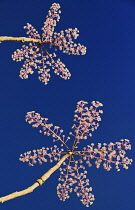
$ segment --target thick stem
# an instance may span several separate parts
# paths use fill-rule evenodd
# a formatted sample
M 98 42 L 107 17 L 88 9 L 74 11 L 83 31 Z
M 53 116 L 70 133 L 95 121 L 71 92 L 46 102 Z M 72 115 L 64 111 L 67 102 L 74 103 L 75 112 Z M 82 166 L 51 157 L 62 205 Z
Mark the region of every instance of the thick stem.
M 43 175 L 38 179 L 37 179 L 35 183 L 29 187 L 21 191 L 17 191 L 6 196 L 1 197 L 0 199 L 0 203 L 3 203 L 4 202 L 20 196 L 22 196 L 29 193 L 33 192 L 34 190 L 35 189 L 43 184 L 51 175 L 51 174 L 55 172 L 68 157 L 72 155 L 71 151 L 70 153 L 67 154 L 63 156 L 57 164 L 50 169 Z
M 5 41 L 18 41 L 23 43 L 24 42 L 30 42 L 41 43 L 41 40 L 39 39 L 30 38 L 22 37 L 16 37 L 4 36 L 0 36 L 0 42 Z

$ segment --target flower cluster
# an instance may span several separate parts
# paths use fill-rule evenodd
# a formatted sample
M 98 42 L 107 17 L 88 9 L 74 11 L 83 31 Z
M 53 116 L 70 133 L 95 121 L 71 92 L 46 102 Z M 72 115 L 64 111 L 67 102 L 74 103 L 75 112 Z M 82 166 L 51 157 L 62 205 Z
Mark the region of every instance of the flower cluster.
M 49 44 L 51 48 L 53 46 L 54 46 L 56 51 L 58 47 L 64 53 L 76 55 L 84 55 L 86 52 L 86 47 L 83 45 L 74 43 L 72 39 L 76 39 L 79 35 L 79 31 L 77 28 L 73 29 L 70 28 L 64 31 L 60 31 L 59 33 L 55 32 L 54 31 L 56 24 L 60 19 L 60 13 L 61 13 L 59 4 L 53 3 L 48 12 L 48 15 L 46 16 L 46 20 L 42 29 L 43 32 L 41 36 L 38 32 L 31 24 L 27 23 L 27 25 L 23 28 L 27 29 L 27 33 L 31 39 L 38 39 L 37 43 L 33 42 L 34 43 L 29 43 L 29 46 L 23 45 L 21 49 L 17 49 L 12 55 L 12 59 L 16 61 L 20 61 L 24 59 L 25 58 L 24 64 L 20 71 L 20 75 L 19 76 L 23 79 L 27 79 L 29 74 L 33 74 L 34 73 L 33 68 L 38 69 L 38 74 L 40 74 L 39 79 L 39 80 L 45 84 L 47 84 L 50 79 L 50 66 L 53 70 L 54 68 L 54 73 L 55 73 L 65 80 L 70 79 L 71 75 L 69 71 L 65 66 L 65 65 L 60 59 L 56 59 L 56 53 L 49 53 L 47 49 L 46 50 L 45 45 Z
M 99 107 L 103 106 L 102 103 L 101 103 L 97 101 L 92 101 L 91 104 L 93 105 L 88 108 L 87 105 L 86 107 L 87 102 L 83 101 L 79 101 L 77 104 L 77 109 L 75 110 L 74 121 L 77 123 L 75 124 L 74 124 L 72 128 L 76 129 L 75 130 L 76 136 L 76 138 L 81 139 L 86 139 L 88 135 L 89 136 L 92 136 L 92 133 L 90 133 L 99 127 L 99 123 L 97 122 L 101 121 L 100 113 L 101 115 L 103 112 L 102 110 L 98 110 Z M 78 127 L 76 124 L 79 124 Z
M 48 12 L 48 15 L 46 17 L 46 22 L 45 20 L 44 25 L 42 29 L 43 31 L 42 37 L 42 41 L 47 42 L 48 40 L 51 44 L 52 41 L 52 37 L 54 32 L 54 29 L 56 25 L 57 21 L 61 20 L 60 19 L 60 15 L 58 15 L 62 12 L 58 9 L 60 9 L 60 5 L 56 3 L 53 3 Z
M 87 139 L 88 136 L 92 136 L 92 132 L 99 127 L 99 123 L 97 122 L 101 121 L 100 113 L 101 114 L 104 112 L 98 108 L 104 105 L 101 103 L 97 101 L 93 101 L 91 102 L 91 106 L 89 107 L 85 106 L 89 103 L 85 101 L 79 101 L 76 108 L 74 118 L 75 124 L 73 124 L 72 129 L 74 129 L 74 133 L 70 132 L 71 135 L 75 136 L 76 142 L 75 140 L 73 147 L 71 148 L 77 148 L 77 146 L 76 146 L 80 141 L 82 139 Z
M 82 55 L 86 54 L 86 47 L 80 44 L 77 44 L 72 41 L 72 36 L 76 40 L 79 35 L 79 30 L 77 28 L 73 29 L 70 28 L 64 31 L 63 30 L 58 33 L 55 32 L 54 35 L 54 44 L 57 46 L 59 46 L 59 50 L 62 50 L 64 54 L 65 53 L 69 55 L 71 54 L 76 55 Z
M 31 24 L 27 23 L 27 26 L 24 26 L 24 29 L 28 29 L 27 30 L 26 34 L 28 34 L 30 38 L 36 39 L 40 39 L 40 37 L 39 33 Z
M 43 147 L 40 149 L 35 150 L 31 151 L 33 152 L 29 151 L 23 154 L 21 154 L 19 160 L 23 162 L 28 162 L 28 165 L 33 166 L 38 162 L 40 164 L 44 163 L 42 162 L 47 162 L 47 158 L 45 157 L 48 157 L 50 162 L 53 162 L 53 160 L 55 161 L 59 161 L 61 157 L 63 151 L 62 147 L 60 150 L 57 146 L 58 145 L 54 145 L 54 146 L 50 148 L 46 147 L 48 148 Z
M 63 164 L 63 168 L 60 168 L 60 178 L 57 180 L 61 182 L 57 185 L 57 194 L 60 199 L 60 200 L 64 201 L 71 196 L 68 195 L 73 191 L 73 185 L 74 187 L 74 191 L 78 197 L 81 197 L 80 201 L 87 207 L 89 207 L 89 205 L 93 204 L 94 199 L 95 201 L 94 195 L 90 192 L 92 191 L 92 187 L 89 187 L 89 179 L 86 179 L 86 177 L 87 171 L 86 171 L 84 166 L 79 164 L 77 161 L 71 160 L 71 157 L 68 158 L 68 162 L 67 165 L 65 161 Z
M 130 159 L 127 157 L 125 157 L 126 153 L 125 149 L 126 150 L 131 150 L 131 144 L 129 144 L 129 140 L 127 139 L 123 139 L 119 142 L 112 143 L 111 141 L 108 145 L 106 143 L 100 144 L 102 143 L 98 143 L 98 147 L 96 148 L 94 148 L 94 143 L 91 143 L 91 145 L 87 145 L 87 147 L 85 147 L 84 146 L 83 151 L 78 152 L 79 155 L 81 155 L 81 157 L 79 160 L 81 163 L 84 159 L 90 168 L 92 165 L 92 160 L 95 159 L 96 159 L 95 164 L 97 169 L 98 168 L 102 165 L 100 164 L 103 163 L 103 168 L 108 171 L 110 171 L 112 168 L 111 164 L 115 164 L 115 167 L 117 171 L 120 171 L 119 165 L 126 169 L 128 169 L 128 165 L 131 165 L 132 161 L 132 159 Z
M 32 166 L 36 163 L 42 164 L 43 162 L 47 162 L 47 157 L 49 158 L 50 162 L 55 161 L 59 161 L 62 155 L 67 154 L 71 154 L 63 163 L 62 167 L 59 168 L 60 172 L 60 178 L 58 179 L 59 183 L 57 187 L 57 194 L 60 200 L 64 201 L 71 196 L 68 195 L 74 190 L 82 203 L 88 207 L 92 204 L 95 199 L 93 194 L 91 192 L 93 187 L 89 187 L 89 179 L 87 179 L 87 172 L 85 168 L 82 164 L 85 161 L 88 166 L 92 166 L 93 159 L 95 160 L 95 164 L 98 169 L 103 162 L 103 168 L 108 171 L 112 168 L 111 164 L 114 164 L 117 171 L 120 171 L 119 165 L 128 170 L 128 165 L 132 164 L 132 160 L 125 156 L 126 154 L 126 150 L 130 150 L 131 146 L 128 139 L 123 139 L 119 142 L 106 144 L 107 143 L 98 143 L 97 147 L 94 147 L 94 142 L 84 147 L 82 151 L 78 151 L 76 145 L 80 143 L 80 140 L 85 139 L 89 136 L 91 136 L 91 132 L 98 128 L 99 124 L 98 123 L 101 119 L 100 115 L 104 112 L 98 108 L 104 105 L 97 101 L 92 102 L 89 108 L 87 106 L 88 103 L 85 101 L 79 101 L 76 108 L 74 118 L 75 123 L 72 127 L 74 133 L 70 132 L 68 137 L 62 134 L 63 130 L 58 126 L 54 126 L 48 123 L 48 118 L 42 118 L 39 114 L 34 111 L 28 112 L 26 116 L 26 121 L 34 127 L 40 127 L 40 133 L 44 133 L 42 134 L 53 137 L 53 142 L 57 141 L 61 142 L 60 148 L 55 145 L 50 148 L 42 148 L 37 150 L 29 151 L 20 156 L 20 161 L 25 162 Z M 68 147 L 67 142 L 72 137 L 73 139 L 73 144 L 71 149 Z
M 69 137 L 67 137 L 66 141 L 65 139 L 65 135 L 62 135 L 63 131 L 59 126 L 55 126 L 51 123 L 47 123 L 48 119 L 49 118 L 45 118 L 41 117 L 39 113 L 35 113 L 35 111 L 30 111 L 32 112 L 28 112 L 26 116 L 26 122 L 29 122 L 27 123 L 32 124 L 32 127 L 38 127 L 40 126 L 41 128 L 39 132 L 44 134 L 45 135 L 50 136 L 51 134 L 53 138 L 53 142 L 57 141 L 61 141 L 62 143 L 66 143 L 64 142 L 67 141 Z

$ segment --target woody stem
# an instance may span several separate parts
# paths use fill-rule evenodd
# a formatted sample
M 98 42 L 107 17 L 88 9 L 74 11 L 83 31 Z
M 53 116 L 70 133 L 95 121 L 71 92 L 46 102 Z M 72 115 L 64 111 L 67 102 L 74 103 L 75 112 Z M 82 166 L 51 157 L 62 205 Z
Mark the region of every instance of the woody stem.
M 9 200 L 14 199 L 14 198 L 22 196 L 32 192 L 38 187 L 42 185 L 51 175 L 51 174 L 55 172 L 68 157 L 72 155 L 72 152 L 69 152 L 69 153 L 63 156 L 57 164 L 50 169 L 38 179 L 36 180 L 34 184 L 27 188 L 23 190 L 19 191 L 17 191 L 6 196 L 1 197 L 0 199 L 0 203 L 2 203 Z

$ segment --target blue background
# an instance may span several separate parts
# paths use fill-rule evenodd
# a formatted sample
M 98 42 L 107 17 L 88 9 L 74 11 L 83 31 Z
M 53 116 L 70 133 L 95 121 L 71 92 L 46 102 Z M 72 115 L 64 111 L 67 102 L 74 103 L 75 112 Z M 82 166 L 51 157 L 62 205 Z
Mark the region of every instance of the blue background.
M 44 86 L 38 79 L 37 72 L 29 76 L 29 79 L 23 80 L 18 77 L 23 62 L 17 63 L 11 60 L 11 55 L 17 48 L 21 48 L 22 43 L 14 42 L 3 42 L 0 47 L 0 118 L 0 196 L 24 189 L 34 183 L 34 181 L 49 169 L 55 163 L 46 163 L 41 166 L 37 164 L 33 167 L 28 166 L 18 160 L 20 154 L 30 150 L 53 145 L 51 137 L 44 136 L 25 122 L 25 116 L 26 112 L 34 110 L 43 116 L 49 118 L 49 122 L 61 126 L 67 135 L 73 123 L 73 116 L 77 101 L 84 100 L 90 102 L 94 100 L 98 100 L 104 104 L 102 119 L 99 129 L 93 133 L 93 137 L 81 143 L 80 148 L 92 142 L 96 143 L 101 142 L 116 142 L 123 138 L 130 139 L 132 146 L 132 150 L 126 155 L 134 160 L 135 156 L 135 60 L 135 0 L 129 0 L 59 0 L 62 12 L 60 21 L 55 28 L 56 32 L 69 28 L 73 28 L 77 27 L 80 31 L 80 35 L 76 41 L 87 46 L 87 54 L 83 56 L 78 56 L 68 55 L 58 52 L 58 55 L 70 71 L 72 75 L 71 79 L 66 81 L 57 76 L 51 70 L 51 79 L 48 85 Z M 109 173 L 102 168 L 96 169 L 94 164 L 88 171 L 87 175 L 90 180 L 90 184 L 93 188 L 93 193 L 96 199 L 93 205 L 89 207 L 92 210 L 120 210 L 135 209 L 134 198 L 135 200 L 135 168 L 133 163 L 128 170 L 122 169 L 119 173 L 113 168 Z M 26 36 L 23 27 L 27 22 L 31 24 L 39 31 L 39 33 L 51 4 L 55 2 L 51 0 L 0 0 L 0 35 L 17 37 L 22 36 Z M 86 209 L 74 192 L 69 199 L 63 202 L 58 199 L 56 192 L 56 187 L 58 183 L 59 171 L 56 171 L 45 183 L 42 187 L 37 188 L 33 193 L 11 200 L 0 205 L 1 210 L 9 210 L 13 209 L 26 210 L 30 209 L 34 210 L 39 209 L 53 210 L 62 209 Z

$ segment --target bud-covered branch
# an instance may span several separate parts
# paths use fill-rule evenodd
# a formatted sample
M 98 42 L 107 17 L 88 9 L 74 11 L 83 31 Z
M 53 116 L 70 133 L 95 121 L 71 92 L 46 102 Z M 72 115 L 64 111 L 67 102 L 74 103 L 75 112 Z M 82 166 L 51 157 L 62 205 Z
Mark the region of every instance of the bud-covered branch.
M 67 154 L 67 152 L 63 152 L 64 150 L 63 148 L 59 149 L 55 144 L 54 146 L 49 148 L 47 147 L 48 148 L 43 147 L 40 149 L 30 151 L 26 152 L 23 154 L 21 154 L 19 160 L 23 162 L 27 162 L 29 164 L 27 165 L 34 166 L 37 162 L 41 165 L 43 162 L 47 162 L 49 158 L 50 163 L 51 162 L 55 161 L 59 161 L 61 157 L 62 154 Z
M 30 42 L 28 46 L 24 45 L 23 45 L 21 49 L 18 49 L 13 53 L 12 58 L 15 61 L 21 61 L 25 59 L 24 63 L 20 71 L 20 75 L 19 75 L 21 79 L 27 79 L 29 75 L 34 73 L 33 68 L 38 69 L 38 74 L 40 74 L 39 79 L 42 82 L 46 85 L 49 82 L 50 78 L 50 67 L 54 70 L 54 74 L 55 73 L 65 80 L 70 79 L 71 75 L 70 71 L 67 69 L 65 65 L 59 58 L 55 60 L 54 57 L 56 57 L 56 53 L 49 53 L 45 45 L 47 46 L 49 44 L 51 49 L 53 45 L 55 51 L 58 49 L 63 51 L 63 53 L 71 54 L 76 55 L 82 55 L 86 54 L 86 47 L 83 45 L 74 43 L 73 39 L 77 39 L 79 35 L 79 31 L 76 27 L 75 29 L 70 28 L 64 31 L 61 30 L 59 33 L 55 32 L 54 31 L 56 24 L 60 19 L 60 5 L 56 3 L 53 3 L 48 12 L 48 16 L 47 14 L 46 19 L 42 28 L 43 33 L 40 35 L 38 31 L 29 23 L 23 28 L 27 30 L 26 34 L 28 34 L 29 38 L 23 37 L 15 37 L 1 36 L 0 38 L 0 42 L 5 41 L 19 41 L 23 43 L 24 42 Z
M 74 119 L 75 123 L 71 128 L 74 129 L 74 133 L 68 133 L 71 135 L 66 138 L 65 135 L 62 135 L 63 131 L 59 126 L 54 126 L 48 123 L 48 118 L 42 118 L 39 113 L 37 113 L 34 111 L 28 112 L 26 116 L 26 121 L 34 127 L 40 127 L 40 133 L 44 133 L 42 134 L 53 137 L 53 142 L 61 141 L 60 149 L 56 144 L 49 148 L 47 147 L 43 147 L 40 149 L 29 151 L 21 154 L 19 160 L 23 162 L 27 162 L 29 166 L 34 166 L 37 162 L 41 164 L 49 159 L 50 162 L 57 161 L 59 162 L 46 173 L 31 186 L 24 190 L 19 192 L 13 193 L 7 196 L 0 198 L 0 203 L 11 199 L 31 192 L 37 187 L 43 184 L 43 183 L 53 172 L 59 168 L 60 172 L 59 182 L 57 186 L 57 194 L 60 200 L 64 201 L 70 197 L 69 194 L 74 191 L 80 199 L 80 200 L 87 208 L 91 205 L 95 199 L 93 194 L 91 192 L 93 187 L 89 187 L 89 180 L 87 177 L 87 172 L 84 165 L 80 165 L 85 161 L 88 166 L 92 166 L 92 161 L 95 160 L 95 164 L 98 169 L 102 163 L 105 170 L 109 171 L 113 167 L 110 165 L 115 164 L 116 171 L 120 171 L 120 166 L 128 170 L 128 165 L 131 165 L 132 161 L 133 160 L 126 157 L 126 150 L 130 150 L 131 146 L 128 139 L 123 139 L 119 142 L 111 143 L 98 143 L 97 147 L 94 146 L 94 143 L 89 144 L 80 151 L 76 149 L 81 139 L 87 139 L 88 136 L 91 136 L 91 132 L 97 129 L 101 120 L 100 114 L 104 112 L 98 108 L 103 105 L 97 101 L 93 101 L 91 106 L 89 108 L 86 106 L 87 102 L 85 101 L 79 101 L 76 108 L 75 113 Z M 67 145 L 68 140 L 72 137 L 73 139 L 73 144 L 70 149 Z M 64 156 L 61 158 L 62 154 Z
M 101 120 L 100 114 L 104 112 L 98 108 L 104 105 L 96 100 L 91 102 L 92 105 L 88 108 L 86 105 L 89 103 L 85 101 L 79 101 L 76 108 L 74 118 L 75 124 L 71 127 L 75 132 L 70 132 L 68 137 L 66 139 L 65 135 L 62 135 L 63 130 L 62 130 L 57 126 L 53 126 L 53 124 L 48 124 L 48 118 L 42 118 L 39 114 L 34 111 L 27 113 L 26 117 L 26 121 L 34 127 L 41 127 L 40 132 L 45 135 L 53 137 L 53 142 L 59 141 L 63 144 L 60 145 L 62 148 L 58 148 L 55 144 L 52 148 L 44 148 L 27 152 L 20 156 L 20 160 L 23 162 L 28 162 L 28 164 L 33 166 L 36 163 L 42 164 L 43 162 L 47 162 L 47 156 L 50 160 L 50 162 L 54 161 L 58 161 L 61 157 L 61 155 L 69 153 L 72 155 L 63 162 L 63 165 L 60 169 L 60 178 L 58 179 L 60 182 L 57 187 L 57 194 L 60 200 L 64 201 L 71 196 L 68 195 L 74 190 L 81 201 L 87 207 L 92 204 L 95 199 L 93 194 L 91 193 L 92 189 L 89 185 L 89 179 L 87 179 L 87 172 L 82 164 L 85 159 L 87 166 L 92 166 L 93 159 L 95 160 L 95 164 L 98 169 L 103 162 L 103 168 L 108 171 L 112 168 L 111 164 L 114 164 L 117 171 L 120 171 L 120 166 L 128 170 L 128 165 L 131 165 L 132 161 L 133 160 L 126 157 L 126 150 L 130 150 L 131 146 L 128 139 L 123 139 L 119 142 L 112 143 L 112 142 L 108 144 L 104 143 L 98 143 L 97 147 L 94 147 L 94 142 L 84 147 L 82 151 L 77 150 L 78 145 L 82 139 L 86 139 L 90 136 L 92 136 L 92 132 L 97 129 Z M 70 149 L 67 145 L 67 141 L 71 138 L 73 138 L 73 144 Z M 62 146 L 66 146 L 63 150 Z
M 109 144 L 103 143 L 104 144 L 98 143 L 98 148 L 94 148 L 94 143 L 91 143 L 91 145 L 87 145 L 87 147 L 85 147 L 84 146 L 83 151 L 76 151 L 75 155 L 80 155 L 81 157 L 78 162 L 82 162 L 84 159 L 90 168 L 92 165 L 93 160 L 96 159 L 95 164 L 97 169 L 98 168 L 102 165 L 100 164 L 103 163 L 103 168 L 108 171 L 110 171 L 112 168 L 111 164 L 115 164 L 115 167 L 117 171 L 120 171 L 119 165 L 126 169 L 128 169 L 128 165 L 131 165 L 132 161 L 132 160 L 125 156 L 126 154 L 126 150 L 131 150 L 131 144 L 129 144 L 129 140 L 127 139 L 123 139 L 119 141 L 121 142 L 116 142 L 114 143 L 110 142 Z
M 77 104 L 77 109 L 75 111 L 74 120 L 76 124 L 75 123 L 72 127 L 73 130 L 74 128 L 75 136 L 74 134 L 75 138 L 74 145 L 73 144 L 72 151 L 73 151 L 76 146 L 80 141 L 82 139 L 87 139 L 88 136 L 92 136 L 92 132 L 98 128 L 99 127 L 99 123 L 97 122 L 101 121 L 100 113 L 101 114 L 104 112 L 101 110 L 99 110 L 99 107 L 103 106 L 103 104 L 97 101 L 93 101 L 91 102 L 92 106 L 89 107 L 89 108 L 85 105 L 89 103 L 85 101 L 79 101 Z
M 59 126 L 53 126 L 53 124 L 49 124 L 47 123 L 48 119 L 49 118 L 42 118 L 39 113 L 35 113 L 35 111 L 30 111 L 32 112 L 28 112 L 26 116 L 26 122 L 29 122 L 27 123 L 32 124 L 32 127 L 37 127 L 41 126 L 40 134 L 41 133 L 45 134 L 43 135 L 52 136 L 53 138 L 53 142 L 57 141 L 61 141 L 62 144 L 66 147 L 69 152 L 70 150 L 66 144 L 65 141 L 66 141 L 65 139 L 65 135 L 62 135 L 63 131 Z M 68 140 L 68 137 L 67 138 Z

